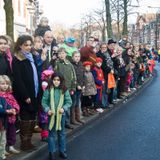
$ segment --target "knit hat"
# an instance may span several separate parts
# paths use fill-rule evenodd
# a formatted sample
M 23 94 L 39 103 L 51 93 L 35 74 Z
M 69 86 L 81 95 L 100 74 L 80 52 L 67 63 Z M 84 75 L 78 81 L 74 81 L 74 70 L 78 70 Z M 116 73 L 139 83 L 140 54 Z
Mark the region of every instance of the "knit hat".
M 87 65 L 91 66 L 92 64 L 93 63 L 89 61 L 85 61 L 83 64 L 83 66 L 87 66 Z
M 96 59 L 96 63 L 102 62 L 101 63 L 103 62 L 102 58 L 97 57 Z
M 70 37 L 66 39 L 65 42 L 68 43 L 73 43 L 77 40 L 74 39 L 76 38 Z

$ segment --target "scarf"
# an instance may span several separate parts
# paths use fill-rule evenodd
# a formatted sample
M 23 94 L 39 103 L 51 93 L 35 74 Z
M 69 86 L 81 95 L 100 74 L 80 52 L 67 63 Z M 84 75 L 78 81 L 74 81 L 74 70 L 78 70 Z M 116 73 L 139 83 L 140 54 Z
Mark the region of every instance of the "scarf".
M 62 108 L 64 100 L 64 94 L 63 94 L 61 90 L 60 92 L 60 96 L 59 103 L 57 107 L 57 113 L 55 113 L 55 102 L 54 98 L 55 98 L 54 92 L 55 94 L 54 89 L 53 87 L 50 92 L 50 97 L 51 111 L 54 113 L 51 117 L 49 125 L 49 130 L 53 130 L 52 129 L 55 123 L 55 117 L 56 119 L 56 131 L 61 130 L 61 122 L 62 116 L 61 112 L 60 114 L 58 110 L 61 108 Z
M 7 103 L 8 104 L 12 107 L 10 108 L 14 108 L 15 109 L 17 114 L 18 114 L 20 109 L 19 105 L 15 99 L 12 92 L 0 92 L 0 97 L 6 98 L 5 99 Z M 12 115 L 8 116 L 8 119 L 9 123 L 14 124 L 16 121 L 16 116 L 15 115 Z
M 9 65 L 12 71 L 12 63 L 13 57 L 12 59 L 12 54 L 9 48 L 6 50 L 7 61 L 8 60 L 9 61 Z
M 39 82 L 38 79 L 38 75 L 36 67 L 34 63 L 33 55 L 30 53 L 26 53 L 22 52 L 26 58 L 30 61 L 33 71 L 34 82 L 35 88 L 35 97 L 37 97 L 39 87 L 39 83 L 37 82 Z
M 106 63 L 109 68 L 113 69 L 113 62 L 109 53 L 108 52 L 104 52 L 106 53 L 102 53 L 104 54 Z

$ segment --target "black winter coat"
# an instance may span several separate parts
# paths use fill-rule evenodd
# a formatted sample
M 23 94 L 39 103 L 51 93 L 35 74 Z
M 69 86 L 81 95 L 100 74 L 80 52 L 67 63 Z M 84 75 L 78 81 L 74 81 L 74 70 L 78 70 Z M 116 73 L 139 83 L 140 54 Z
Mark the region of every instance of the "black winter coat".
M 5 53 L 1 54 L 3 53 L 0 53 L 0 75 L 6 75 L 10 77 L 11 78 L 12 78 L 11 69 L 9 64 L 9 60 L 8 62 L 7 57 Z
M 38 25 L 37 29 L 35 31 L 35 36 L 39 36 L 43 37 L 46 31 L 51 31 L 51 30 L 50 26 L 44 26 Z
M 28 59 L 26 59 L 22 53 L 18 53 L 18 55 L 17 53 L 13 59 L 12 65 L 13 73 L 13 91 L 14 95 L 18 102 L 21 110 L 25 110 L 31 112 L 37 112 L 38 110 L 38 101 L 39 93 L 37 98 L 36 99 L 35 92 L 35 88 L 34 81 L 33 70 L 31 64 Z M 31 104 L 28 104 L 24 101 L 28 98 L 31 98 Z M 39 85 L 40 87 L 40 83 L 38 81 Z

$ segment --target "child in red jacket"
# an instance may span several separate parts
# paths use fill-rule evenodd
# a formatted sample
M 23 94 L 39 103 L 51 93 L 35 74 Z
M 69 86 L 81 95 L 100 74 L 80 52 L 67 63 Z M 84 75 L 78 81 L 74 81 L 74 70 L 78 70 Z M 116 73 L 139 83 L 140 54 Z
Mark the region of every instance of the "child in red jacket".
M 102 64 L 102 59 L 100 58 L 96 58 L 96 61 L 95 66 L 92 71 L 92 72 L 95 82 L 97 90 L 97 93 L 95 97 L 95 107 L 96 107 L 98 112 L 103 112 L 102 99 L 102 93 L 104 82 L 104 76 L 103 72 L 101 68 Z

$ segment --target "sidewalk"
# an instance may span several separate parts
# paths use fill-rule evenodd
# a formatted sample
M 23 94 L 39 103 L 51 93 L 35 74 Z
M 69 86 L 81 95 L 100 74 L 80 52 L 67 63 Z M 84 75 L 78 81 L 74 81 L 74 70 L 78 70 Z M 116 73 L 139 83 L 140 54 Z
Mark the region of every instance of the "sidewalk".
M 122 99 L 115 104 L 112 108 L 107 109 L 102 113 L 96 113 L 96 114 L 86 118 L 87 117 L 84 117 L 85 123 L 84 125 L 78 125 L 72 130 L 66 130 L 67 134 L 67 137 L 71 137 L 75 134 L 77 133 L 85 127 L 89 126 L 89 124 L 90 124 L 99 119 L 100 119 L 105 116 L 109 116 L 114 111 L 123 106 L 124 103 L 126 103 L 131 100 L 135 97 L 146 87 L 152 82 L 153 78 L 154 77 L 150 77 L 146 79 L 145 79 L 144 83 L 135 91 L 130 92 L 126 99 Z M 37 145 L 37 150 L 30 152 L 25 152 L 21 151 L 21 153 L 16 155 L 14 155 L 12 154 L 7 157 L 7 160 L 18 160 L 16 159 L 23 160 L 33 160 L 35 155 L 36 155 L 40 152 L 43 152 L 44 148 L 47 147 L 47 143 L 41 141 L 41 138 L 39 133 L 34 133 L 33 138 L 33 143 L 36 147 Z M 17 150 L 19 148 L 20 144 L 19 134 L 17 134 L 17 139 L 16 146 Z

